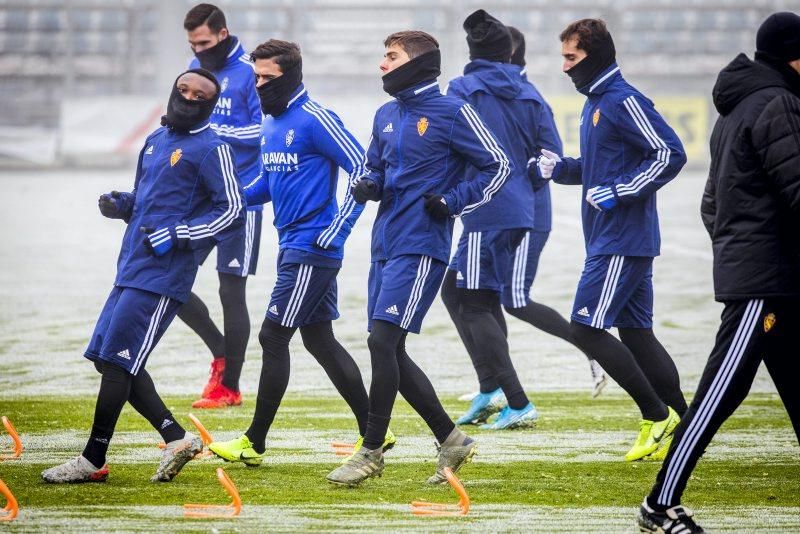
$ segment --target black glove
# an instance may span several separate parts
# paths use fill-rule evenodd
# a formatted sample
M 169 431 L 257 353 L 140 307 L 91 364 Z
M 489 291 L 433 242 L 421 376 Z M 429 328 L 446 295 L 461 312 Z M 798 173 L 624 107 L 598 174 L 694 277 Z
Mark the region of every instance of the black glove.
M 424 205 L 425 210 L 434 218 L 442 220 L 450 217 L 450 212 L 443 195 L 424 195 L 425 200 Z
M 119 204 L 117 200 L 121 196 L 119 192 L 115 191 L 111 191 L 110 193 L 101 195 L 98 200 L 98 206 L 102 215 L 109 218 L 119 218 Z
M 374 181 L 366 178 L 363 178 L 351 188 L 351 194 L 356 202 L 359 204 L 364 204 L 369 200 L 378 201 L 380 198 L 377 185 Z

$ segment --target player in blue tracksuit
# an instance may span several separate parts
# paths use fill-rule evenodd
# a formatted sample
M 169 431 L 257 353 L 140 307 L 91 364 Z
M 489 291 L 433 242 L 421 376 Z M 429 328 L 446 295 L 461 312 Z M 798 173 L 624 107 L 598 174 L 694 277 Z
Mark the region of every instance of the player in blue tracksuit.
M 148 357 L 171 322 L 181 304 L 187 300 L 197 272 L 196 251 L 230 237 L 244 222 L 244 204 L 230 148 L 210 128 L 208 119 L 219 95 L 219 85 L 211 73 L 200 68 L 182 74 L 176 79 L 162 123 L 166 125 L 148 136 L 140 153 L 133 190 L 129 193 L 114 192 L 100 196 L 99 207 L 103 216 L 124 220 L 127 224 L 117 264 L 117 274 L 112 291 L 101 313 L 85 353 L 102 375 L 91 434 L 83 453 L 78 457 L 42 472 L 44 480 L 51 483 L 104 481 L 108 474 L 106 455 L 116 422 L 124 405 L 127 401 L 157 429 L 167 444 L 153 481 L 169 481 L 202 447 L 202 442 L 179 425 L 158 395 L 145 367 Z
M 201 337 L 211 352 L 212 360 L 210 377 L 199 399 L 192 404 L 192 408 L 215 408 L 241 404 L 239 380 L 250 333 L 250 322 L 246 300 L 246 277 L 255 273 L 258 257 L 262 219 L 262 205 L 248 206 L 245 225 L 231 238 L 216 246 L 219 292 L 223 314 L 223 334 L 211 318 L 206 304 L 193 292 L 177 315 Z M 224 13 L 212 4 L 200 4 L 190 9 L 185 18 L 184 27 L 195 55 L 189 67 L 202 67 L 214 73 L 221 86 L 220 95 L 210 119 L 211 127 L 232 149 L 234 162 L 242 187 L 260 174 L 259 139 L 261 112 L 253 80 L 253 68 L 238 38 L 229 34 Z M 211 252 L 210 248 L 198 252 L 199 262 L 203 262 Z
M 639 438 L 626 456 L 627 460 L 664 457 L 672 437 L 672 433 L 686 407 L 680 388 L 677 370 L 670 356 L 652 333 L 653 302 L 652 259 L 659 254 L 660 242 L 655 192 L 676 176 L 686 161 L 682 145 L 675 133 L 656 111 L 652 103 L 624 80 L 616 63 L 613 41 L 602 20 L 584 19 L 569 25 L 561 35 L 564 70 L 572 79 L 577 89 L 587 97 L 580 119 L 581 158 L 562 158 L 544 149 L 538 163 L 541 175 L 560 183 L 582 185 L 585 200 L 581 208 L 587 257 L 575 297 L 571 327 L 576 343 L 599 362 L 603 367 L 636 401 L 643 418 Z M 618 327 L 621 342 L 604 330 Z
M 436 80 L 440 73 L 440 55 L 437 40 L 422 31 L 409 31 L 392 34 L 385 41 L 386 50 L 382 64 L 384 90 L 395 98 L 377 110 L 367 155 L 366 173 L 352 190 L 357 202 L 380 201 L 372 232 L 372 262 L 369 278 L 368 322 L 372 372 L 369 419 L 362 447 L 344 465 L 328 474 L 329 482 L 353 486 L 372 476 L 380 475 L 384 467 L 381 445 L 398 391 L 424 419 L 441 446 L 437 471 L 427 482 L 437 484 L 445 481 L 444 468 L 458 469 L 473 456 L 476 444 L 455 426 L 441 405 L 428 378 L 407 355 L 405 341 L 408 332 L 419 333 L 423 319 L 440 286 L 449 257 L 454 216 L 466 216 L 490 201 L 506 182 L 512 168 L 506 153 L 471 106 L 456 98 L 442 95 Z M 469 164 L 479 171 L 469 180 L 463 180 Z
M 259 336 L 263 351 L 263 361 L 255 411 L 250 427 L 242 437 L 226 442 L 213 443 L 209 448 L 224 459 L 259 465 L 265 449 L 265 439 L 287 387 L 290 369 L 289 344 L 296 330 L 300 330 L 304 345 L 323 367 L 356 416 L 360 434 L 364 435 L 369 407 L 367 394 L 357 364 L 333 336 L 332 321 L 338 318 L 336 277 L 342 264 L 345 241 L 364 207 L 356 204 L 349 192 L 350 186 L 363 172 L 364 151 L 335 114 L 311 100 L 302 82 L 302 56 L 296 43 L 270 39 L 252 52 L 261 107 L 265 115 L 261 131 L 261 174 L 245 188 L 248 205 L 272 202 L 279 239 L 278 274 Z M 341 206 L 337 206 L 336 185 L 340 167 L 349 174 L 347 193 Z

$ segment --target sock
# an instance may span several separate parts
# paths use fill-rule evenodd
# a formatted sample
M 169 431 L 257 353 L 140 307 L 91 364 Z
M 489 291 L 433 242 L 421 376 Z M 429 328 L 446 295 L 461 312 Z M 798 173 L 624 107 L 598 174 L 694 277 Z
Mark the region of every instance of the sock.
M 368 441 L 366 437 L 363 442 L 363 447 L 369 450 L 382 450 L 382 445 L 385 439 L 386 429 L 388 429 L 391 418 L 378 415 L 373 413 L 368 413 L 368 423 L 364 435 L 369 436 L 379 435 L 382 431 L 384 437 L 379 440 L 371 439 Z
M 222 357 L 225 353 L 225 338 L 216 326 L 210 316 L 208 308 L 196 294 L 191 293 L 187 302 L 180 307 L 177 313 L 178 317 L 197 334 L 199 335 L 210 351 L 213 357 Z
M 124 405 L 128 398 L 131 386 L 132 376 L 123 368 L 107 362 L 103 361 L 98 363 L 102 374 L 101 383 L 97 398 L 93 424 L 89 439 L 83 451 L 82 456 L 99 469 L 106 463 L 106 456 L 116 423 Z
M 246 286 L 247 278 L 219 272 L 220 287 L 219 292 L 223 310 L 225 359 L 225 367 L 222 378 L 222 385 L 234 391 L 239 391 L 239 382 L 250 333 L 250 320 L 247 307 L 246 296 Z
M 454 427 L 444 440 L 439 440 L 439 442 L 442 447 L 453 446 L 461 446 L 466 445 L 475 441 L 462 431 L 456 427 Z
M 159 433 L 166 444 L 184 438 L 186 434 L 185 430 L 175 419 L 158 394 L 151 377 L 147 371 L 143 369 L 132 379 L 128 401 L 136 411 L 142 415 Z
M 399 388 L 400 376 L 397 357 L 397 347 L 406 332 L 398 326 L 381 320 L 374 320 L 368 342 L 372 366 L 372 380 L 369 397 L 369 414 L 363 444 L 365 448 L 372 450 L 379 448 L 384 441 L 396 396 Z

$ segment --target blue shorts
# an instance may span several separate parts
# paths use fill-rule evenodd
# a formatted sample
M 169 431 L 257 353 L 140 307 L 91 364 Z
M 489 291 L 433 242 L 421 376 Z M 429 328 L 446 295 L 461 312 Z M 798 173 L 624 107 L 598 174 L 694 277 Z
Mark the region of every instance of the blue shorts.
M 278 257 L 278 265 L 276 281 L 265 317 L 285 327 L 301 327 L 324 321 L 332 321 L 339 317 L 337 302 L 337 288 L 336 277 L 340 269 L 286 261 L 286 250 L 280 250 Z
M 182 303 L 176 300 L 151 292 L 133 288 L 114 286 L 102 310 L 84 355 L 92 361 L 102 360 L 118 365 L 135 376 L 144 367 L 148 357 L 175 316 Z
M 503 287 L 502 304 L 508 308 L 520 308 L 527 305 L 531 287 L 536 274 L 541 253 L 549 237 L 549 232 L 543 232 L 532 230 L 527 233 L 518 246 L 515 252 L 513 262 L 509 267 L 505 283 Z
M 528 229 L 506 229 L 508 230 L 463 232 L 460 238 L 455 256 L 451 262 L 450 269 L 455 264 L 457 272 L 457 287 L 469 289 L 486 289 L 501 292 L 508 281 L 517 248 L 527 234 Z
M 652 328 L 653 306 L 652 268 L 653 258 L 647 257 L 604 255 L 588 256 L 577 290 L 571 319 L 596 328 L 605 329 L 613 327 L 624 328 Z
M 428 256 L 418 255 L 403 255 L 384 261 L 373 262 L 369 273 L 368 330 L 372 329 L 372 321 L 378 319 L 395 324 L 407 331 L 416 333 L 420 332 L 423 319 L 438 293 L 447 265 Z
M 255 274 L 258 260 L 263 215 L 263 211 L 248 211 L 246 213 L 246 223 L 232 236 L 216 245 L 217 253 L 217 271 L 223 273 L 244 277 Z M 197 252 L 197 260 L 199 264 L 203 264 L 214 247 Z

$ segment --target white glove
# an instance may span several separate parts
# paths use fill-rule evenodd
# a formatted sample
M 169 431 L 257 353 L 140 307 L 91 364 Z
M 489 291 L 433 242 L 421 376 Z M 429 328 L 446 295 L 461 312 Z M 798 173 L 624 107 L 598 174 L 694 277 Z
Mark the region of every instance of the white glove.
M 546 149 L 541 149 L 541 155 L 538 159 L 537 164 L 540 176 L 544 179 L 551 179 L 555 168 L 556 164 L 561 162 L 561 158 L 556 154 Z

